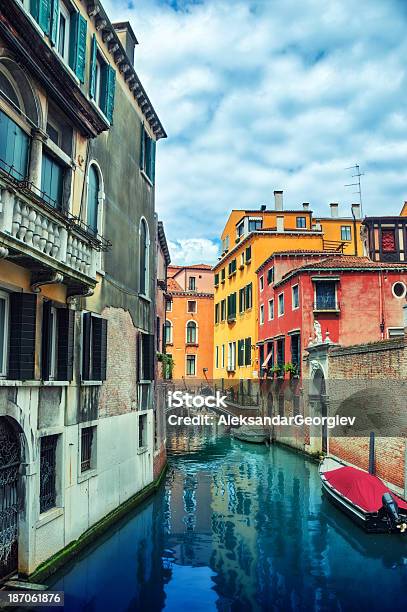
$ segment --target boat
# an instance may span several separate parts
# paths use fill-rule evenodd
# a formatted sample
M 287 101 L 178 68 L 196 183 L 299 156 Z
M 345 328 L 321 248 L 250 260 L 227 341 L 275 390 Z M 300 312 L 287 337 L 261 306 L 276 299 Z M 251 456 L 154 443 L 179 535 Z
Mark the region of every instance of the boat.
M 231 435 L 235 438 L 241 441 L 253 443 L 258 444 L 264 444 L 268 439 L 268 435 L 263 427 L 255 427 L 243 426 L 238 428 L 231 431 Z
M 369 533 L 392 533 L 407 534 L 407 502 L 391 491 L 378 477 L 358 468 L 347 465 L 333 457 L 327 455 L 320 464 L 319 469 L 323 490 L 330 500 Z

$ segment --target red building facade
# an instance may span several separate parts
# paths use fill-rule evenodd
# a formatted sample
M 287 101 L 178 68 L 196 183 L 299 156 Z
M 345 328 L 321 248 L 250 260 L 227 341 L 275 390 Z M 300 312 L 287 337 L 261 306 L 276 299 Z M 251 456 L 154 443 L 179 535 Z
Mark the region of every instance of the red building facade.
M 407 285 L 407 272 L 405 264 L 374 262 L 367 258 L 323 253 L 291 253 L 274 254 L 257 270 L 258 280 L 258 323 L 259 331 L 258 354 L 259 376 L 279 376 L 300 375 L 303 352 L 311 342 L 333 342 L 344 346 L 381 340 L 404 334 L 403 307 L 406 301 Z

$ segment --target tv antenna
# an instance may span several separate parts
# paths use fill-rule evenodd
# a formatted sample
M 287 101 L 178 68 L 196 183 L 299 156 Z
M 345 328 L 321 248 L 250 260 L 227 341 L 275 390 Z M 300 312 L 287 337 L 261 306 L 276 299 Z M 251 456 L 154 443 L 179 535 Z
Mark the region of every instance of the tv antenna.
M 354 164 L 356 165 L 349 167 L 345 169 L 354 171 L 354 174 L 352 174 L 352 178 L 356 178 L 356 182 L 349 184 L 345 184 L 345 187 L 357 187 L 357 190 L 352 193 L 359 196 L 360 212 L 361 218 L 363 218 L 362 194 L 361 187 L 361 176 L 364 176 L 364 173 L 361 173 L 359 164 Z

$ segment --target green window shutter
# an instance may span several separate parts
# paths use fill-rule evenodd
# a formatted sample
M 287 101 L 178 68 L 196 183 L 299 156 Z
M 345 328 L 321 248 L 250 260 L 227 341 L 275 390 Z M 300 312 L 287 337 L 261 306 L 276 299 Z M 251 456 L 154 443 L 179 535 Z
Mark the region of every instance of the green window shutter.
M 114 107 L 115 90 L 116 74 L 114 69 L 110 65 L 106 64 L 103 69 L 102 81 L 101 88 L 102 86 L 101 95 L 100 108 L 107 118 L 111 124 L 112 123 Z
M 156 142 L 153 140 L 151 140 L 151 145 L 150 166 L 150 172 L 149 177 L 154 185 L 155 182 L 155 169 L 156 149 Z
M 58 23 L 59 15 L 59 0 L 51 0 L 51 23 L 50 36 L 51 44 L 55 47 L 57 40 Z
M 45 34 L 49 34 L 50 30 L 51 6 L 51 0 L 39 0 L 39 4 L 38 23 L 41 28 Z
M 77 12 L 71 16 L 70 31 L 70 66 L 82 84 L 84 82 L 86 54 L 87 20 Z
M 251 338 L 246 338 L 245 341 L 245 365 L 251 365 Z
M 141 131 L 140 152 L 140 169 L 144 170 L 145 158 L 145 132 L 143 123 L 141 123 Z
M 96 36 L 97 35 L 93 34 L 91 48 L 90 74 L 89 81 L 89 93 L 91 98 L 94 99 L 96 91 L 96 71 L 97 49 L 97 45 Z
M 40 0 L 30 0 L 30 12 L 34 19 L 38 22 L 39 18 L 39 6 Z

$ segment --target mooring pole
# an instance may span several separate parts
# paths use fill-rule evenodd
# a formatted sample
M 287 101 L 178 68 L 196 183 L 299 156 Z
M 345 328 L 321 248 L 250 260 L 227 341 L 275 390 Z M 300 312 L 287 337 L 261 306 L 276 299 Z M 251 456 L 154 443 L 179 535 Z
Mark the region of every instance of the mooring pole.
M 375 474 L 375 433 L 371 431 L 370 435 L 369 448 L 369 473 L 373 475 Z

